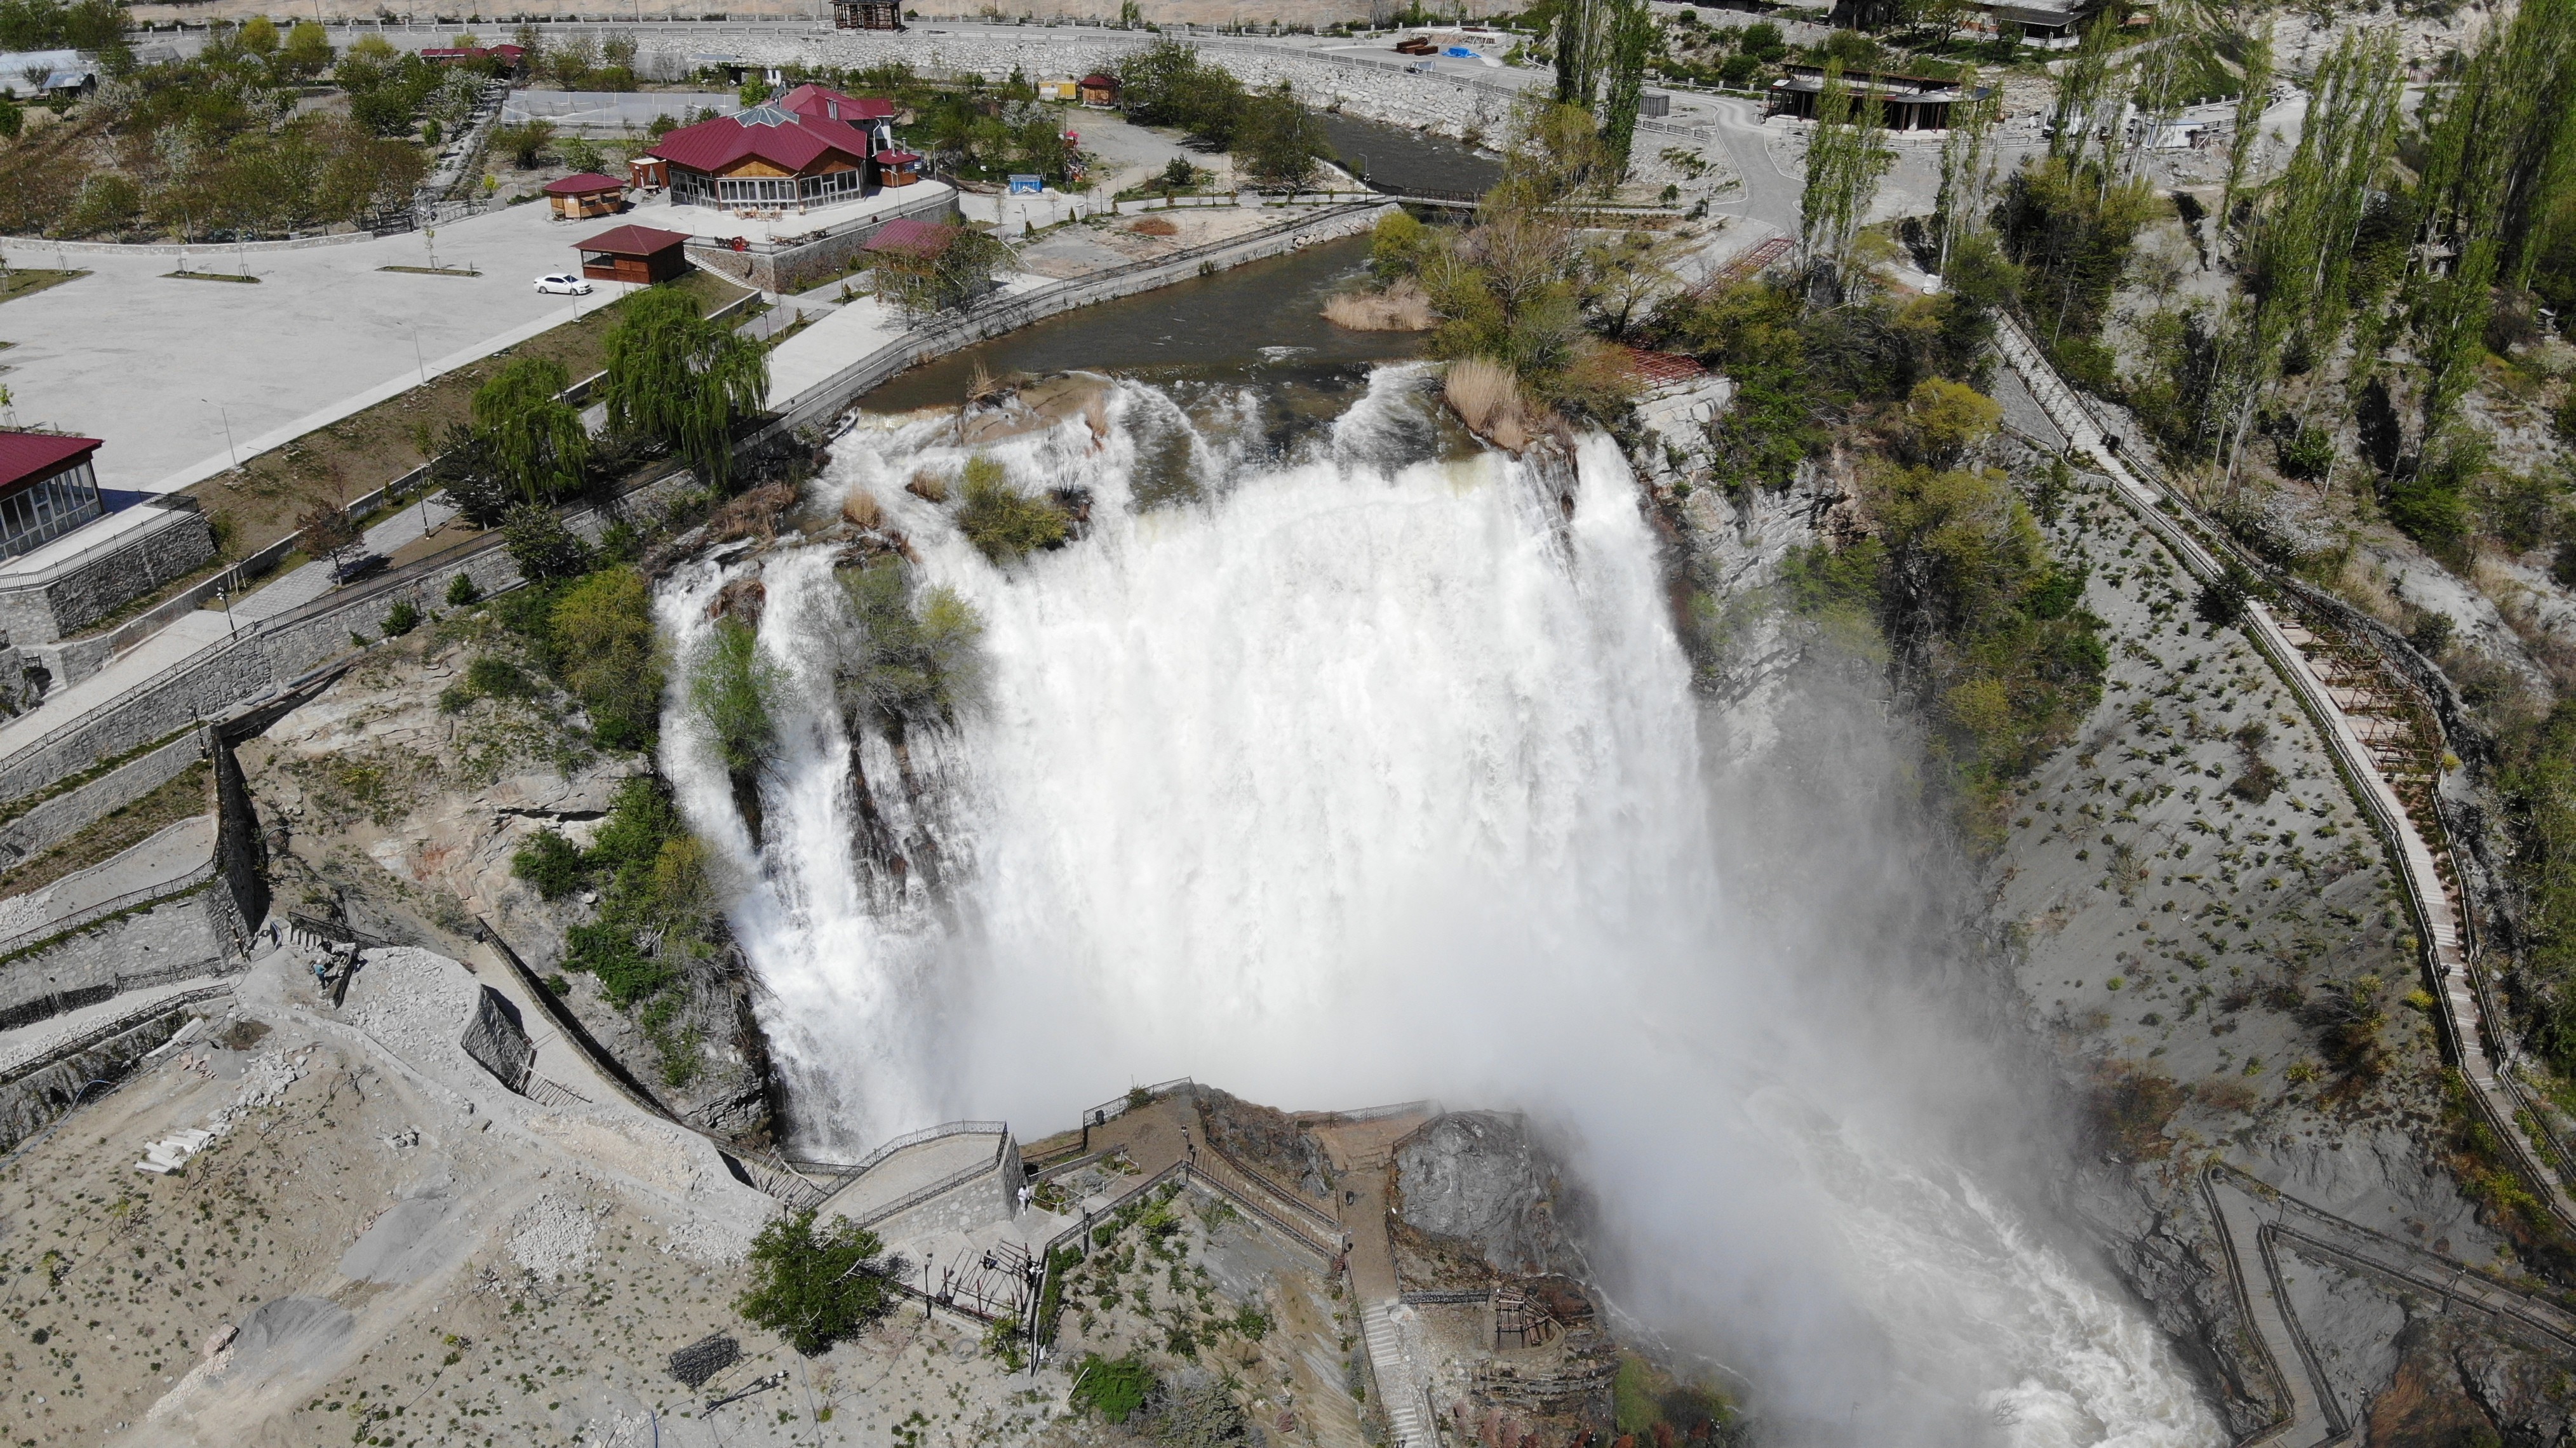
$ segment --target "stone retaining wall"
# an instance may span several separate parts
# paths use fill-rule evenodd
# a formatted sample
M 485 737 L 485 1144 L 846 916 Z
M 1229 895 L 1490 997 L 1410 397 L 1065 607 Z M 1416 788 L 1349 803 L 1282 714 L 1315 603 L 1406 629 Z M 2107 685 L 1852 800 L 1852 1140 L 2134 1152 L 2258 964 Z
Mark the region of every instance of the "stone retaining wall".
M 202 737 L 193 731 L 61 796 L 48 800 L 0 827 L 0 869 L 52 847 L 118 808 L 140 797 L 183 772 L 205 755 Z
M 695 239 L 684 249 L 691 263 L 767 293 L 802 291 L 822 282 L 825 278 L 843 269 L 888 222 L 904 218 L 949 221 L 956 219 L 955 192 L 942 188 L 918 204 L 901 208 L 803 245 L 767 250 L 734 251 L 710 239 Z
M 235 937 L 230 895 L 218 884 L 157 905 L 142 913 L 109 920 L 74 932 L 65 940 L 0 966 L 0 1012 L 13 1011 L 51 997 L 104 990 L 101 1000 L 119 991 L 119 977 L 166 973 L 175 967 L 200 967 L 206 973 L 220 972 L 231 953 Z
M 137 505 L 161 513 L 160 518 L 137 525 L 125 537 L 30 585 L 0 590 L 0 627 L 21 650 L 54 642 L 107 615 L 130 600 L 213 560 L 215 543 L 205 517 L 194 508 L 148 503 Z
M 172 1038 L 191 1017 L 204 1012 L 180 1005 L 114 1037 L 0 1087 L 0 1150 L 12 1149 L 60 1117 L 87 1091 L 96 1093 L 93 1082 L 121 1080 L 144 1057 Z

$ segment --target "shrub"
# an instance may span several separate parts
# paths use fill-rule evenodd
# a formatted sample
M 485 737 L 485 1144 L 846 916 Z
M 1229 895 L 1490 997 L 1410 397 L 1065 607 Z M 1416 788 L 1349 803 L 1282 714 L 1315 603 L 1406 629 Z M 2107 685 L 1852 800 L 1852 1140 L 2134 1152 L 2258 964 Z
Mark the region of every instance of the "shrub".
M 799 1353 L 813 1357 L 855 1334 L 891 1309 L 891 1295 L 883 1278 L 882 1244 L 876 1235 L 839 1216 L 818 1230 L 815 1212 L 810 1209 L 770 1222 L 756 1237 L 749 1257 L 754 1283 L 736 1302 L 736 1310 L 749 1322 L 777 1332 Z
M 587 871 L 578 848 L 564 835 L 554 829 L 540 829 L 512 858 L 512 875 L 536 888 L 541 898 L 550 901 L 557 900 L 580 888 L 587 878 Z
M 506 548 L 526 579 L 537 582 L 577 577 L 591 570 L 591 549 L 548 508 L 527 504 L 510 509 L 503 526 Z
M 769 701 L 782 680 L 778 667 L 762 655 L 754 632 L 729 616 L 717 624 L 712 641 L 690 681 L 690 699 L 698 717 L 729 774 L 741 781 L 762 766 L 775 742 L 775 724 Z
M 2299 429 L 2295 436 L 2279 445 L 2279 459 L 2283 471 L 2293 477 L 2312 480 L 2325 476 L 2334 463 L 2337 454 L 2332 438 L 2323 428 L 2311 426 Z
M 1124 1424 L 1156 1397 L 1159 1386 L 1155 1373 L 1140 1355 L 1132 1352 L 1117 1359 L 1105 1359 L 1096 1353 L 1087 1354 L 1078 1368 L 1069 1401 L 1077 1408 L 1094 1409 L 1112 1424 Z
M 534 692 L 534 684 L 516 664 L 496 656 L 488 654 L 476 657 L 468 667 L 465 685 L 473 694 L 488 697 L 526 697 Z
M 664 676 L 648 585 L 641 574 L 629 566 L 606 568 L 574 585 L 555 602 L 548 620 L 548 643 L 556 672 L 589 712 L 596 736 L 613 747 L 638 748 L 652 735 L 661 704 Z
M 1907 400 L 1907 424 L 1916 452 L 1928 464 L 1945 467 L 1955 465 L 1967 452 L 1992 435 L 2001 421 L 2001 404 L 1963 384 L 1938 378 L 1927 378 L 1915 385 Z
M 472 605 L 482 597 L 481 590 L 471 577 L 460 572 L 451 582 L 446 591 L 445 600 L 450 606 L 462 607 Z
M 1035 549 L 1052 547 L 1063 541 L 1069 527 L 1065 514 L 1050 501 L 1023 492 L 1010 484 L 1000 464 L 979 455 L 969 460 L 963 474 L 963 502 L 957 518 L 962 533 L 990 560 L 1003 563 Z
M 391 608 L 383 621 L 382 630 L 386 637 L 398 637 L 406 635 L 417 627 L 421 617 L 420 611 L 416 605 L 407 599 L 398 602 Z

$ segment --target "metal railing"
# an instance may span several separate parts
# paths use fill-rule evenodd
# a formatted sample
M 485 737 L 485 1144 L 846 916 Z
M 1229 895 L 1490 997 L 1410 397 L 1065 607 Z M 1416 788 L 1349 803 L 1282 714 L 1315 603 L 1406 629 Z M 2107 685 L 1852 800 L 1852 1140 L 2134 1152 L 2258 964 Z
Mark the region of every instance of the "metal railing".
M 2407 914 L 2416 931 L 2422 962 L 2441 1005 L 2437 1027 L 2469 1090 L 2470 1099 L 2552 1217 L 2569 1231 L 2576 1231 L 2568 1184 L 2544 1164 L 2544 1151 L 2521 1119 L 2541 1120 L 2508 1072 L 2497 1070 L 2482 1038 L 2465 1027 L 2445 986 L 2451 967 L 2435 922 L 2450 913 L 2437 860 L 2393 784 L 2362 744 L 2342 706 L 2328 694 L 2266 605 L 2249 601 L 2244 634 L 2310 716 L 2345 787 L 2385 848 Z M 2189 573 L 2206 581 L 2223 577 L 2222 555 L 2267 579 L 2276 571 L 2201 518 L 2146 461 L 2123 450 L 2098 462 L 2112 483 L 2111 494 L 2165 544 Z M 2106 441 L 2118 436 L 2069 384 L 2011 318 L 1998 318 L 1998 346 L 2055 425 L 2075 444 L 2077 430 L 2049 410 L 2052 398 Z M 2480 1006 L 2480 1028 L 2489 1024 L 2474 964 L 2455 938 L 2450 944 Z
M 232 982 L 225 981 L 167 997 L 92 1028 L 69 1040 L 49 1048 L 42 1055 L 0 1070 L 0 1085 L 10 1084 L 37 1073 L 166 1013 L 233 990 Z

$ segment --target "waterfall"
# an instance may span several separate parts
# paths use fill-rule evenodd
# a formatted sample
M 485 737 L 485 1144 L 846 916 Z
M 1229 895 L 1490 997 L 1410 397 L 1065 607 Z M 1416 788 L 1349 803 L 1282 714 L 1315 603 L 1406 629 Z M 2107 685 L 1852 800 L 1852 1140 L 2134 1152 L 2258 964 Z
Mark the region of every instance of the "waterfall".
M 660 604 L 686 658 L 724 581 L 756 566 L 767 589 L 759 641 L 783 672 L 780 740 L 756 850 L 708 748 L 675 716 L 663 737 L 684 810 L 741 875 L 734 925 L 767 991 L 764 1013 L 808 1145 L 842 1152 L 943 1117 L 1006 1116 L 1043 1132 L 1131 1083 L 1187 1074 L 1285 1108 L 1355 1106 L 1422 1096 L 1531 1110 L 1581 1171 L 1621 1261 L 1602 1265 L 1639 1329 L 1728 1354 L 1798 1438 L 1835 1443 L 2214 1444 L 2219 1429 L 2139 1313 L 1928 1141 L 1951 1042 L 1876 1049 L 1921 1034 L 1883 984 L 1894 963 L 1774 952 L 1795 901 L 1734 876 L 1728 859 L 1767 848 L 1712 784 L 1653 530 L 1616 446 L 1596 436 L 1553 466 L 1443 446 L 1422 368 L 1389 366 L 1339 419 L 1283 440 L 1247 396 L 1116 384 L 1098 429 L 1076 420 L 984 448 L 1021 484 L 1087 492 L 1090 522 L 1077 543 L 997 568 L 904 482 L 962 464 L 953 419 L 917 419 L 844 436 L 820 501 L 864 489 L 912 546 L 920 579 L 956 590 L 984 620 L 979 696 L 944 727 L 854 737 L 832 702 L 833 550 L 812 546 L 682 570 Z M 938 883 L 869 863 L 868 831 L 936 856 Z M 852 750 L 879 823 L 861 819 Z

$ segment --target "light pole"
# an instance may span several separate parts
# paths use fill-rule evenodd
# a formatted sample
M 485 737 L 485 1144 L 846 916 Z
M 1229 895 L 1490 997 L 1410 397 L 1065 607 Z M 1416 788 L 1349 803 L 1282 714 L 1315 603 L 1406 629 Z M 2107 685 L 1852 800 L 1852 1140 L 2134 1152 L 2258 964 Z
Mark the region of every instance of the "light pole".
M 416 361 L 418 368 L 421 383 L 426 384 L 425 357 L 421 347 L 418 323 L 414 321 L 412 328 L 414 334 Z
M 217 406 L 222 419 L 227 438 L 229 466 L 235 470 L 239 467 L 238 454 L 229 425 L 228 409 L 225 405 L 215 403 L 201 397 L 201 403 Z
M 230 638 L 237 640 L 237 625 L 230 610 L 228 590 L 219 587 L 216 594 L 227 616 L 228 634 Z

